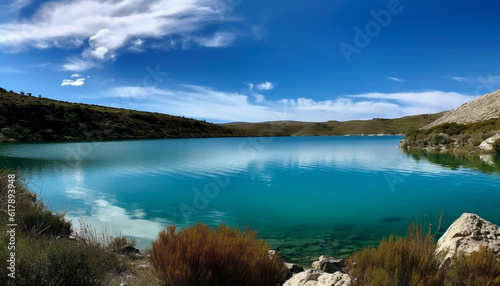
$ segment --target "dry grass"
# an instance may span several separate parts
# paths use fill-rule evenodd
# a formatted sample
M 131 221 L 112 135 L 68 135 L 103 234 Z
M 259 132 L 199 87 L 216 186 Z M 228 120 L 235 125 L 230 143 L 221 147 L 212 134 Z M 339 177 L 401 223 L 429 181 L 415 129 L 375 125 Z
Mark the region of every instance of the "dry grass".
M 368 248 L 357 252 L 349 259 L 345 270 L 350 273 L 354 285 L 364 286 L 368 285 L 373 286 L 494 286 L 500 285 L 500 261 L 493 252 L 482 246 L 479 251 L 467 255 L 463 253 L 458 254 L 453 260 L 439 267 L 440 254 L 435 255 L 436 245 L 434 237 L 431 233 L 430 225 L 428 232 L 424 233 L 421 226 L 412 223 L 409 227 L 405 238 L 390 236 L 388 240 L 384 240 L 380 243 L 378 248 Z
M 483 247 L 482 246 L 478 252 L 474 252 L 469 255 L 462 253 L 455 258 L 452 265 L 447 265 L 448 270 L 446 274 L 446 286 L 495 286 L 500 285 L 500 262 L 492 252 Z
M 412 223 L 409 227 L 406 238 L 390 236 L 388 240 L 384 240 L 380 243 L 378 248 L 369 248 L 356 252 L 348 261 L 347 271 L 349 271 L 355 285 L 391 286 L 404 285 L 410 286 L 437 285 L 442 282 L 442 278 L 437 274 L 437 267 L 438 263 L 435 254 L 436 245 L 434 241 L 434 236 L 429 232 L 424 234 L 421 226 Z
M 138 242 L 133 238 L 127 238 L 123 236 L 119 230 L 112 230 L 109 226 L 104 226 L 99 229 L 89 224 L 84 222 L 80 219 L 79 222 L 79 229 L 75 233 L 75 237 L 77 241 L 85 245 L 97 247 L 111 251 L 119 251 L 126 246 L 130 246 L 135 247 Z
M 280 257 L 268 255 L 269 246 L 264 240 L 256 239 L 257 232 L 246 229 L 242 232 L 222 224 L 216 229 L 199 223 L 176 233 L 176 226 L 171 226 L 160 232 L 158 237 L 152 244 L 150 260 L 156 270 L 158 277 L 167 285 L 184 286 L 210 286 L 251 285 L 274 286 L 281 282 L 284 274 L 283 264 Z

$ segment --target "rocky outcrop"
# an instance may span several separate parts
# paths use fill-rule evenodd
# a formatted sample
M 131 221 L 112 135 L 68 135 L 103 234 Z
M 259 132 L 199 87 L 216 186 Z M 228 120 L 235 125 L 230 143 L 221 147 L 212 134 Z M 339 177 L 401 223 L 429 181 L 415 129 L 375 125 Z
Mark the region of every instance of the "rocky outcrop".
M 342 268 L 345 267 L 345 261 L 341 259 L 336 259 L 330 256 L 322 255 L 312 265 L 312 269 L 311 269 L 294 274 L 289 280 L 285 282 L 283 286 L 351 286 L 352 284 L 351 280 L 348 274 L 342 273 Z
M 479 250 L 480 246 L 483 245 L 494 252 L 500 259 L 500 228 L 490 222 L 485 220 L 477 215 L 472 213 L 464 213 L 454 222 L 452 224 L 438 241 L 436 253 L 442 255 L 442 259 L 452 259 L 459 252 L 470 253 Z
M 493 151 L 493 144 L 495 141 L 496 140 L 500 138 L 500 134 L 497 134 L 483 141 L 479 146 L 483 151 Z
M 339 272 L 331 273 L 327 273 L 321 270 L 309 269 L 309 270 L 296 274 L 292 278 L 285 282 L 284 286 L 351 286 L 352 284 L 351 280 L 348 274 L 346 274 Z

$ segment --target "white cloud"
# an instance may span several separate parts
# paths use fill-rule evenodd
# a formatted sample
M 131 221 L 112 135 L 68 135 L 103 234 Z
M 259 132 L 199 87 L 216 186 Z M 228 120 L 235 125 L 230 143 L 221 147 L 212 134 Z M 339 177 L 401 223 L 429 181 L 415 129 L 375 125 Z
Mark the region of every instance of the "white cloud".
M 195 38 L 194 40 L 201 46 L 214 48 L 219 47 L 223 47 L 228 46 L 234 42 L 237 36 L 235 34 L 226 32 L 217 31 L 213 37 L 207 38 Z
M 404 82 L 404 80 L 396 77 L 387 77 L 387 79 L 392 81 L 399 82 Z
M 134 41 L 132 41 L 132 43 L 128 50 L 135 52 L 143 52 L 144 50 L 144 41 L 141 39 L 137 39 Z
M 355 95 L 350 95 L 347 97 L 358 98 L 362 98 L 375 100 L 396 102 L 407 110 L 417 109 L 424 110 L 431 110 L 436 112 L 453 109 L 468 101 L 475 99 L 476 97 L 453 92 L 431 91 L 425 91 L 421 92 L 411 92 L 389 93 L 370 93 Z
M 64 70 L 69 71 L 84 71 L 94 67 L 98 65 L 98 63 L 74 57 L 69 59 L 68 60 L 65 64 L 63 64 L 61 68 Z
M 257 89 L 260 90 L 271 90 L 275 87 L 274 86 L 271 82 L 266 82 L 258 84 L 257 85 Z
M 371 119 L 375 117 L 392 118 L 418 114 L 435 113 L 455 108 L 475 97 L 452 92 L 432 91 L 397 93 L 371 93 L 342 96 L 334 99 L 319 101 L 303 97 L 268 101 L 262 96 L 252 92 L 248 95 L 237 93 L 217 91 L 212 88 L 192 85 L 185 85 L 178 89 L 161 89 L 153 87 L 139 87 L 135 86 L 117 87 L 101 95 L 110 97 L 121 98 L 122 102 L 114 106 L 143 110 L 159 112 L 176 115 L 207 119 L 216 122 L 233 122 L 238 121 L 255 122 L 285 120 L 291 120 L 321 122 L 331 120 Z
M 239 20 L 228 16 L 233 9 L 222 0 L 128 0 L 124 1 L 82 0 L 72 1 L 50 1 L 41 4 L 31 19 L 8 22 L 0 25 L 0 46 L 11 52 L 20 52 L 29 47 L 44 49 L 55 47 L 60 48 L 84 48 L 79 57 L 70 57 L 66 63 L 62 65 L 62 69 L 72 71 L 81 71 L 94 67 L 100 62 L 115 59 L 120 49 L 129 47 L 136 48 L 141 45 L 145 39 L 160 39 L 173 36 L 181 43 L 192 42 L 207 47 L 222 47 L 232 44 L 236 38 L 240 36 L 238 33 L 217 31 L 214 35 L 202 35 L 202 29 L 212 24 Z M 25 0 L 19 0 L 14 3 L 18 6 L 26 5 L 31 1 Z
M 75 79 L 64 79 L 61 84 L 61 86 L 80 86 L 84 85 L 86 79 L 81 75 L 77 74 L 74 74 L 70 77 L 73 78 L 77 78 Z

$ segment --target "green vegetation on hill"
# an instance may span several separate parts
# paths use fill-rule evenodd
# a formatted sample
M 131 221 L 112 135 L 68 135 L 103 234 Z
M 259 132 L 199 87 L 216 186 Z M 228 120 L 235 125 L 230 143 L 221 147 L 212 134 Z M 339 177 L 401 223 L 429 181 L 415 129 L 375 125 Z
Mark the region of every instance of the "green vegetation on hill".
M 310 136 L 333 135 L 356 135 L 379 134 L 404 134 L 412 130 L 418 129 L 434 121 L 442 115 L 442 112 L 437 114 L 430 114 L 410 116 L 394 119 L 389 119 L 377 118 L 370 120 L 357 120 L 341 122 L 337 121 L 331 121 L 320 123 L 289 121 L 281 121 L 257 123 L 236 123 L 224 124 L 224 126 L 246 133 L 252 136 Z
M 479 122 L 464 124 L 450 123 L 446 123 L 427 129 L 414 130 L 408 133 L 401 145 L 402 149 L 410 151 L 415 150 L 433 150 L 459 153 L 468 152 L 481 152 L 478 146 L 486 139 L 500 132 L 500 117 Z
M 176 138 L 214 137 L 242 136 L 238 131 L 214 124 L 186 118 L 162 114 L 83 104 L 65 102 L 9 92 L 0 87 L 0 142 L 17 141 L 44 141 L 133 139 Z

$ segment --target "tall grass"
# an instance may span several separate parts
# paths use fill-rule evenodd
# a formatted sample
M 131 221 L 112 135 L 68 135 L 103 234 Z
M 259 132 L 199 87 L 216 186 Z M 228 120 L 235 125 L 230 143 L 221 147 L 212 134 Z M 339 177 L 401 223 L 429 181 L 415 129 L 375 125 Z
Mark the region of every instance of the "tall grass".
M 420 225 L 412 223 L 409 227 L 405 238 L 391 236 L 386 240 L 382 240 L 377 248 L 369 248 L 356 252 L 348 261 L 347 271 L 349 271 L 355 285 L 392 286 L 404 285 L 409 286 L 432 285 L 438 285 L 442 282 L 442 278 L 437 273 L 438 262 L 435 254 L 436 246 L 433 235 L 430 232 L 424 233 Z
M 270 256 L 268 244 L 263 240 L 256 238 L 257 232 L 246 229 L 241 233 L 238 228 L 234 229 L 221 223 L 217 229 L 199 223 L 176 233 L 176 226 L 171 226 L 159 233 L 158 237 L 152 244 L 150 260 L 155 269 L 158 276 L 166 285 L 185 286 L 228 286 L 232 285 L 251 286 L 274 286 L 280 283 L 285 274 L 285 270 L 281 259 L 277 256 Z
M 431 235 L 431 228 L 425 233 L 420 225 L 413 223 L 409 226 L 406 237 L 395 237 L 391 235 L 389 239 L 381 241 L 378 248 L 369 248 L 356 252 L 352 257 L 348 259 L 345 271 L 349 273 L 355 286 L 357 286 L 438 286 L 500 286 L 500 261 L 493 252 L 485 247 L 480 247 L 479 251 L 469 254 L 459 253 L 451 260 L 438 267 L 443 258 L 441 253 L 436 253 L 435 233 Z
M 460 253 L 453 261 L 452 265 L 447 265 L 448 270 L 446 274 L 446 286 L 475 286 L 479 285 L 490 286 L 488 285 L 495 286 L 500 285 L 500 260 L 490 251 L 482 245 L 479 250 L 468 255 L 464 253 Z

